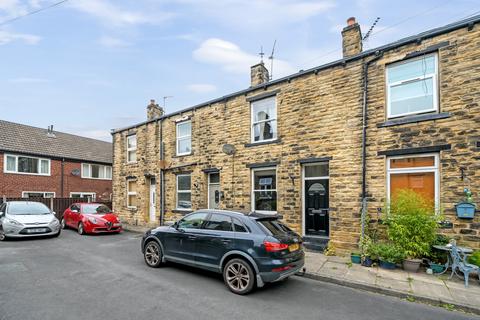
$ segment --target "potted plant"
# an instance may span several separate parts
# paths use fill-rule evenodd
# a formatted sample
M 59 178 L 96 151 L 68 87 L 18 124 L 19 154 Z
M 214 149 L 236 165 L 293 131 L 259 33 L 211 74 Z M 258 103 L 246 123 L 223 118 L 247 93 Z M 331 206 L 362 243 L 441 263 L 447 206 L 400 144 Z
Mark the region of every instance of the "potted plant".
M 445 271 L 446 263 L 448 258 L 447 257 L 447 252 L 443 251 L 433 250 L 430 254 L 427 260 L 430 268 L 434 274 L 437 273 L 441 273 Z M 441 234 L 437 234 L 436 239 L 432 245 L 445 245 L 449 243 L 449 238 L 446 236 Z
M 372 239 L 367 235 L 364 235 L 360 242 L 361 256 L 361 261 L 362 265 L 367 267 L 371 267 L 373 263 L 372 254 L 372 250 L 371 250 L 373 243 Z
M 473 254 L 468 257 L 468 262 L 472 264 L 480 267 L 480 251 L 475 251 Z
M 405 256 L 403 250 L 399 247 L 391 243 L 378 243 L 373 245 L 371 249 L 375 256 L 378 256 L 379 262 L 379 266 L 384 269 L 395 269 L 397 263 L 399 263 L 403 260 Z
M 465 200 L 462 202 L 460 202 L 455 205 L 457 216 L 458 218 L 472 219 L 474 218 L 475 212 L 476 207 L 472 199 L 472 195 L 471 191 L 467 188 L 465 188 L 464 191 L 465 196 Z
M 403 261 L 403 266 L 406 271 L 413 272 L 417 272 L 422 262 L 421 258 L 430 256 L 431 247 L 436 238 L 436 233 L 438 226 L 439 216 L 435 214 L 435 210 L 433 203 L 429 203 L 423 196 L 409 189 L 399 190 L 390 205 L 390 215 L 387 230 L 388 238 L 396 245 L 402 249 L 407 258 Z
M 355 264 L 360 264 L 361 262 L 361 254 L 357 252 L 352 252 L 351 255 L 351 262 Z

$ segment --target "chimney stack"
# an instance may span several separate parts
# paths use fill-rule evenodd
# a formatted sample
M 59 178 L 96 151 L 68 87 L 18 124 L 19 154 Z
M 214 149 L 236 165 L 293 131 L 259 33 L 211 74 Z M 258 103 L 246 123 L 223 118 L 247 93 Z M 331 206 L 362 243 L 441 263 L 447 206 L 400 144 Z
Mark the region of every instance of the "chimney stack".
M 251 66 L 251 87 L 252 87 L 265 83 L 269 81 L 269 73 L 267 69 L 264 65 L 263 61 L 255 65 Z
M 362 52 L 362 37 L 361 30 L 359 25 L 356 21 L 355 17 L 350 17 L 347 21 L 347 25 L 342 31 L 342 36 L 343 56 L 344 58 L 348 57 L 353 56 Z
M 147 119 L 148 121 L 156 119 L 161 117 L 164 115 L 164 111 L 162 107 L 161 107 L 157 104 L 156 103 L 154 99 L 152 99 L 151 98 L 150 103 L 147 107 Z

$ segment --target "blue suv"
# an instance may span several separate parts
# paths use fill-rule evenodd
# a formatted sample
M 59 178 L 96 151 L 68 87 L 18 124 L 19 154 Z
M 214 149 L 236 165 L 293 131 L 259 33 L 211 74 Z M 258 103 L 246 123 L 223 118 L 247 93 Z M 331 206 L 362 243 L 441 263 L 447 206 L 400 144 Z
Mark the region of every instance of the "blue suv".
M 261 287 L 267 282 L 272 282 L 284 279 L 301 270 L 304 265 L 304 256 L 301 237 L 279 221 L 280 216 L 264 215 L 255 213 L 247 214 L 232 211 L 214 210 L 199 210 L 186 216 L 171 226 L 162 226 L 146 232 L 142 240 L 142 250 L 146 264 L 151 267 L 156 268 L 168 261 L 184 264 L 222 273 L 225 284 L 234 293 L 243 295 L 249 293 L 255 286 Z

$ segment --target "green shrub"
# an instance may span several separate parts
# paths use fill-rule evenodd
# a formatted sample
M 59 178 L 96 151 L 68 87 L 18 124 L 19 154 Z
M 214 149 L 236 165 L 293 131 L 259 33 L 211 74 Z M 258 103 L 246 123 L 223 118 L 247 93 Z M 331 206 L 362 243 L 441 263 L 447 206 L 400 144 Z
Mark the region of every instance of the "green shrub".
M 395 244 L 400 247 L 409 258 L 419 258 L 429 256 L 432 244 L 437 240 L 436 232 L 438 227 L 439 218 L 435 213 L 434 206 L 427 201 L 419 194 L 409 189 L 405 189 L 399 191 L 390 204 L 389 211 L 390 214 L 387 225 L 387 230 L 388 238 Z
M 468 262 L 475 265 L 480 267 L 480 251 L 475 251 L 473 254 L 468 257 Z
M 370 257 L 373 259 L 379 259 L 386 262 L 395 263 L 399 263 L 405 258 L 405 254 L 402 248 L 394 244 L 386 243 L 376 243 L 371 245 L 369 249 L 370 253 Z

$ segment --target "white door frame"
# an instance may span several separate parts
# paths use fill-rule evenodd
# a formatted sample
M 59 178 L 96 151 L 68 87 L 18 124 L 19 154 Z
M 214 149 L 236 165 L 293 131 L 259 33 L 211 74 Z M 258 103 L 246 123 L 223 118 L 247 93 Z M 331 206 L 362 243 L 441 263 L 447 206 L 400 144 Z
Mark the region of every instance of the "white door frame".
M 220 186 L 220 173 L 218 172 L 211 172 L 207 174 L 208 178 L 207 191 L 207 208 L 210 209 L 210 186 L 212 185 L 216 185 Z M 219 176 L 219 182 L 217 183 L 211 183 L 210 178 L 212 174 L 218 174 Z
M 154 222 L 156 219 L 156 206 L 157 202 L 156 185 L 156 177 L 152 177 L 148 180 L 150 181 L 149 190 L 149 218 L 150 222 Z
M 302 236 L 306 236 L 306 229 L 305 225 L 306 221 L 305 212 L 306 207 L 305 200 L 306 200 L 305 193 L 306 192 L 305 187 L 305 181 L 311 180 L 324 179 L 328 179 L 330 184 L 330 180 L 329 175 L 327 176 L 311 177 L 305 177 L 305 167 L 317 165 L 322 164 L 327 164 L 329 167 L 329 162 L 327 161 L 319 161 L 321 162 L 307 163 L 303 164 L 301 170 L 301 175 L 302 179 L 301 184 L 301 198 L 302 204 L 301 206 L 302 210 L 301 214 L 302 220 Z M 315 236 L 310 235 L 311 237 L 324 238 L 329 238 L 329 236 L 325 237 L 326 236 Z M 330 186 L 329 188 L 329 199 L 330 197 Z

